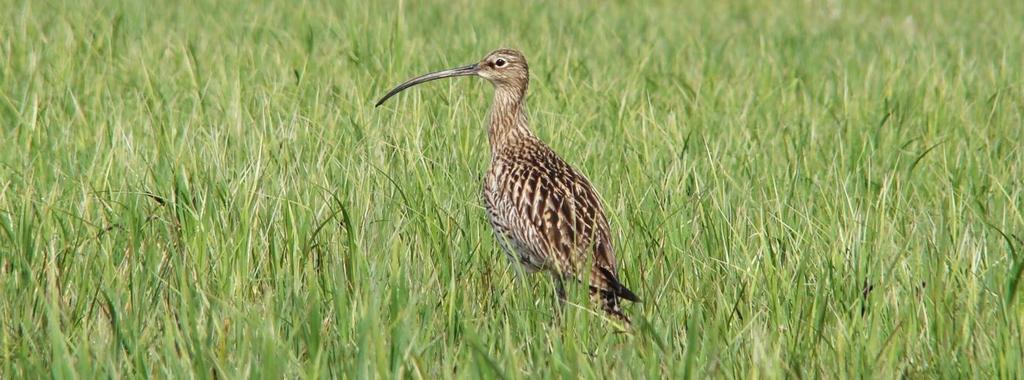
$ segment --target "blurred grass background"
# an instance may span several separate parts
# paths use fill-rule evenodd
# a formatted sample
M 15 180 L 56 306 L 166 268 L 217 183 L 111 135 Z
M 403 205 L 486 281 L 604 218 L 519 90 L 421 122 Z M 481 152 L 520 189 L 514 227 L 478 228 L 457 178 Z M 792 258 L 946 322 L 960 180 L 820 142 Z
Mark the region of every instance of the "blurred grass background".
M 691 2 L 269 1 L 0 1 L 0 377 L 314 378 L 551 377 L 1024 377 L 1022 270 L 1024 266 L 1024 1 L 751 1 Z M 632 334 L 616 334 L 587 310 L 583 288 L 560 325 L 552 322 L 551 287 L 545 275 L 520 278 L 496 247 L 480 203 L 480 181 L 489 157 L 484 123 L 492 90 L 482 79 L 458 79 L 417 87 L 376 110 L 371 103 L 395 83 L 429 71 L 476 61 L 498 46 L 519 48 L 533 69 L 529 103 L 533 130 L 593 181 L 610 213 L 624 282 L 646 301 L 628 308 L 637 323 Z

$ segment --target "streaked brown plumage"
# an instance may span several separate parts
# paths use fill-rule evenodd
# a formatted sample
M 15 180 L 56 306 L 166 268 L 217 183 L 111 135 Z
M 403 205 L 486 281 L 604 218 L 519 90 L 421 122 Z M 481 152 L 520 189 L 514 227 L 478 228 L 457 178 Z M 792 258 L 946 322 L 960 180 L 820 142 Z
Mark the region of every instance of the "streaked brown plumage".
M 491 161 L 483 187 L 484 204 L 497 239 L 511 259 L 522 264 L 528 272 L 547 271 L 554 277 L 559 300 L 565 302 L 563 279 L 570 278 L 588 282 L 592 299 L 607 313 L 627 323 L 629 319 L 621 310 L 620 299 L 635 301 L 640 299 L 619 282 L 608 223 L 598 196 L 587 178 L 569 165 L 530 131 L 524 102 L 529 80 L 528 66 L 524 56 L 516 50 L 500 49 L 489 54 L 479 63 L 433 73 L 412 79 L 393 89 L 378 102 L 377 107 L 396 93 L 417 84 L 446 77 L 476 75 L 489 80 L 494 86 L 494 99 L 489 118 L 488 136 L 491 149 Z

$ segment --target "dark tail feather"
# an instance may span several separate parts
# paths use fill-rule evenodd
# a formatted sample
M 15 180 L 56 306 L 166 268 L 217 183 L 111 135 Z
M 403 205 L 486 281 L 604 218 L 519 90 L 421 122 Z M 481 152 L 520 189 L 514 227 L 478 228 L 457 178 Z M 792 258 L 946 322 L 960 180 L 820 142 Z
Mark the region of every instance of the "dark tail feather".
M 615 296 L 637 303 L 642 302 L 639 297 L 620 283 L 617 279 L 608 269 L 599 266 L 597 267 L 607 282 L 609 288 L 608 290 Z

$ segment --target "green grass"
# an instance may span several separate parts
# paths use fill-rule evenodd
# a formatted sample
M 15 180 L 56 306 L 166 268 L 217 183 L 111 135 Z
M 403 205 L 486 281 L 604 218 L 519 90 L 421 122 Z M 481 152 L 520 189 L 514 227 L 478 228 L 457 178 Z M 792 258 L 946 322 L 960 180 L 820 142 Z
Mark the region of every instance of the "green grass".
M 1024 371 L 1024 100 L 1024 1 L 837 1 L 621 2 L 493 3 L 466 0 L 373 4 L 363 1 L 0 1 L 0 378 L 70 377 L 257 378 L 697 377 L 1023 377 Z M 484 123 L 492 89 L 480 79 L 457 79 L 416 87 L 375 110 L 371 104 L 391 86 L 414 75 L 473 61 L 504 45 L 524 50 L 533 71 L 529 101 L 533 131 L 589 176 L 607 204 L 624 282 L 646 301 L 626 309 L 638 321 L 632 334 L 617 334 L 585 307 L 571 308 L 560 325 L 552 323 L 551 285 L 546 276 L 519 277 L 495 244 L 478 195 L 489 154 Z M 572 286 L 574 301 L 586 306 L 585 290 Z

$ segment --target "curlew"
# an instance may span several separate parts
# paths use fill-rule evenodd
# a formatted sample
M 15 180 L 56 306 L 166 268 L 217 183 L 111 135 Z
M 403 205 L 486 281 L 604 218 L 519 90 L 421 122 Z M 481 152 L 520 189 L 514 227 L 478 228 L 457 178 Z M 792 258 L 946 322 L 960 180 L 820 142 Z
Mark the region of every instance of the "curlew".
M 609 225 L 596 191 L 586 177 L 568 164 L 531 132 L 525 107 L 525 97 L 529 82 L 528 66 L 525 58 L 518 50 L 498 49 L 477 63 L 423 75 L 406 81 L 390 91 L 377 102 L 376 107 L 401 91 L 418 84 L 444 78 L 462 76 L 479 76 L 489 81 L 494 87 L 493 104 L 489 114 L 488 131 L 491 159 L 483 185 L 483 202 L 496 238 L 509 258 L 521 264 L 529 273 L 545 271 L 551 275 L 560 306 L 566 302 L 564 279 L 574 279 L 588 284 L 591 298 L 603 311 L 625 323 L 630 321 L 621 308 L 621 299 L 639 302 L 638 297 L 623 285 L 618 276 Z

